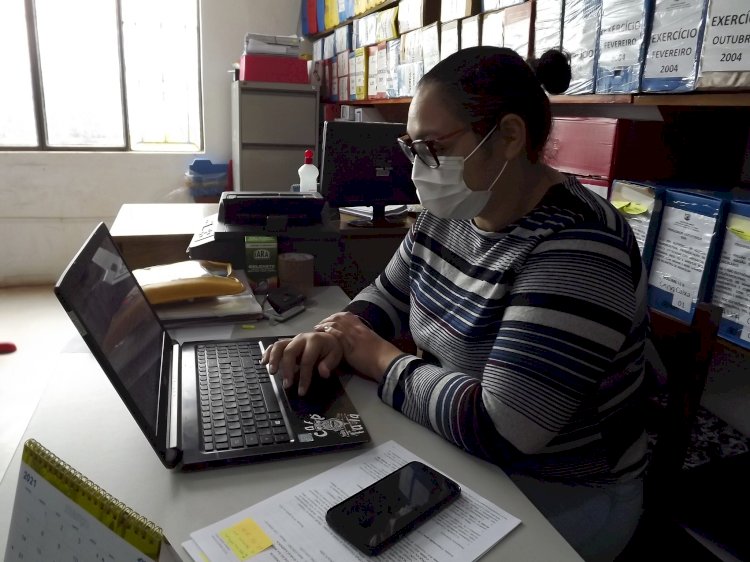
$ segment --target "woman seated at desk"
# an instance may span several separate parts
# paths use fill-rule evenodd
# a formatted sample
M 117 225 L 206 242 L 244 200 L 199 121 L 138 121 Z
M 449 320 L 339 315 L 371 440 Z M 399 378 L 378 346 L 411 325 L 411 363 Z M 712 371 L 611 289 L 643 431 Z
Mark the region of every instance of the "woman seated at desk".
M 613 207 L 570 178 L 545 165 L 540 158 L 552 124 L 547 93 L 560 93 L 568 87 L 571 69 L 564 54 L 548 51 L 533 68 L 509 48 L 479 47 L 462 50 L 442 61 L 422 78 L 410 106 L 406 135 L 397 140 L 414 163 L 412 177 L 424 209 L 384 272 L 343 311 L 320 322 L 315 331 L 275 344 L 264 357 L 272 371 L 280 370 L 285 386 L 297 383 L 301 394 L 307 389 L 314 367 L 325 377 L 342 361 L 379 384 L 378 393 L 383 401 L 469 452 L 500 465 L 586 560 L 611 560 L 625 547 L 640 517 L 646 444 L 640 408 L 647 326 L 645 273 L 633 232 Z M 422 357 L 404 353 L 390 342 L 406 334 L 423 352 Z

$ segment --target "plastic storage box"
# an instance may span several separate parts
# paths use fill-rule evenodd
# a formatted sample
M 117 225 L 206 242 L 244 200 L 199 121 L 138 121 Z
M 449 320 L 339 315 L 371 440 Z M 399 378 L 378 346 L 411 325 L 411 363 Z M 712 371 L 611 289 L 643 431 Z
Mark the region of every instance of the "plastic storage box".
M 220 196 L 223 191 L 231 188 L 229 181 L 229 164 L 215 164 L 206 159 L 195 159 L 189 166 L 185 176 L 185 184 L 189 189 L 192 196 L 196 202 L 218 202 Z

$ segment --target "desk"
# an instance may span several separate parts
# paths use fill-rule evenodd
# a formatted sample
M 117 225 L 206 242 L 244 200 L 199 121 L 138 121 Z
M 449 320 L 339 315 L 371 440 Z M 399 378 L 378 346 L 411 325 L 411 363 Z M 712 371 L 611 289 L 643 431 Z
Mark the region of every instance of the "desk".
M 58 334 L 59 342 L 48 342 L 49 350 L 65 344 L 55 361 L 57 368 L 22 439 L 33 437 L 96 483 L 143 515 L 162 526 L 166 535 L 185 561 L 190 559 L 180 546 L 192 532 L 293 486 L 362 452 L 360 448 L 190 473 L 171 472 L 164 468 L 71 324 Z M 375 383 L 352 376 L 347 382 L 347 390 L 362 416 L 373 440 L 369 447 L 394 439 L 405 447 L 522 520 L 522 524 L 492 549 L 482 561 L 581 560 L 576 553 L 499 468 L 465 453 L 427 429 L 409 420 L 377 399 Z M 349 300 L 339 288 L 319 287 L 312 292 L 310 310 L 283 324 L 258 323 L 253 335 L 281 335 L 309 329 L 322 317 L 342 308 Z M 0 485 L 0 554 L 5 551 L 22 450 L 21 442 Z M 245 336 L 248 331 L 231 326 L 215 329 Z M 192 331 L 181 331 L 179 338 L 195 337 Z
M 278 235 L 280 252 L 305 252 L 315 255 L 316 285 L 340 285 L 348 295 L 352 297 L 374 279 L 384 268 L 398 247 L 414 219 L 408 216 L 405 225 L 368 228 L 354 227 L 349 224 L 354 218 L 342 213 L 341 219 L 309 230 L 304 234 L 282 232 Z M 166 204 L 123 204 L 110 230 L 112 235 L 130 268 L 137 268 L 188 259 L 186 252 L 193 235 L 201 226 L 205 218 L 218 212 L 218 204 L 180 203 Z M 239 237 L 229 250 L 224 243 L 216 259 L 234 262 L 236 267 L 243 266 L 237 260 L 244 259 L 243 240 Z

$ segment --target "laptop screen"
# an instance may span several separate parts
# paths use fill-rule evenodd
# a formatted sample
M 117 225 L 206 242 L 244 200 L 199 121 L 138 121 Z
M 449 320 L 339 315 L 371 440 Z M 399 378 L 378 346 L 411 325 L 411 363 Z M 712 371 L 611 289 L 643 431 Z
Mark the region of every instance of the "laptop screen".
M 133 275 L 125 264 L 104 227 L 99 227 L 73 261 L 55 289 L 74 312 L 90 337 L 99 349 L 101 356 L 109 365 L 109 375 L 115 377 L 114 386 L 128 395 L 129 406 L 139 410 L 152 436 L 156 435 L 163 329 L 139 287 Z

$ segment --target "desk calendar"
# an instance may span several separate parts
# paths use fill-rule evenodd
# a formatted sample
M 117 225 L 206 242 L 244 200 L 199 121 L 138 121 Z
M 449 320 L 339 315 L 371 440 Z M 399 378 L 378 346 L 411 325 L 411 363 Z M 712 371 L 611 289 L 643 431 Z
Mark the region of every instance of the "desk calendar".
M 161 529 L 111 496 L 35 441 L 30 439 L 24 446 L 5 557 L 6 562 L 43 560 L 65 562 L 145 562 L 158 560 L 164 543 Z

